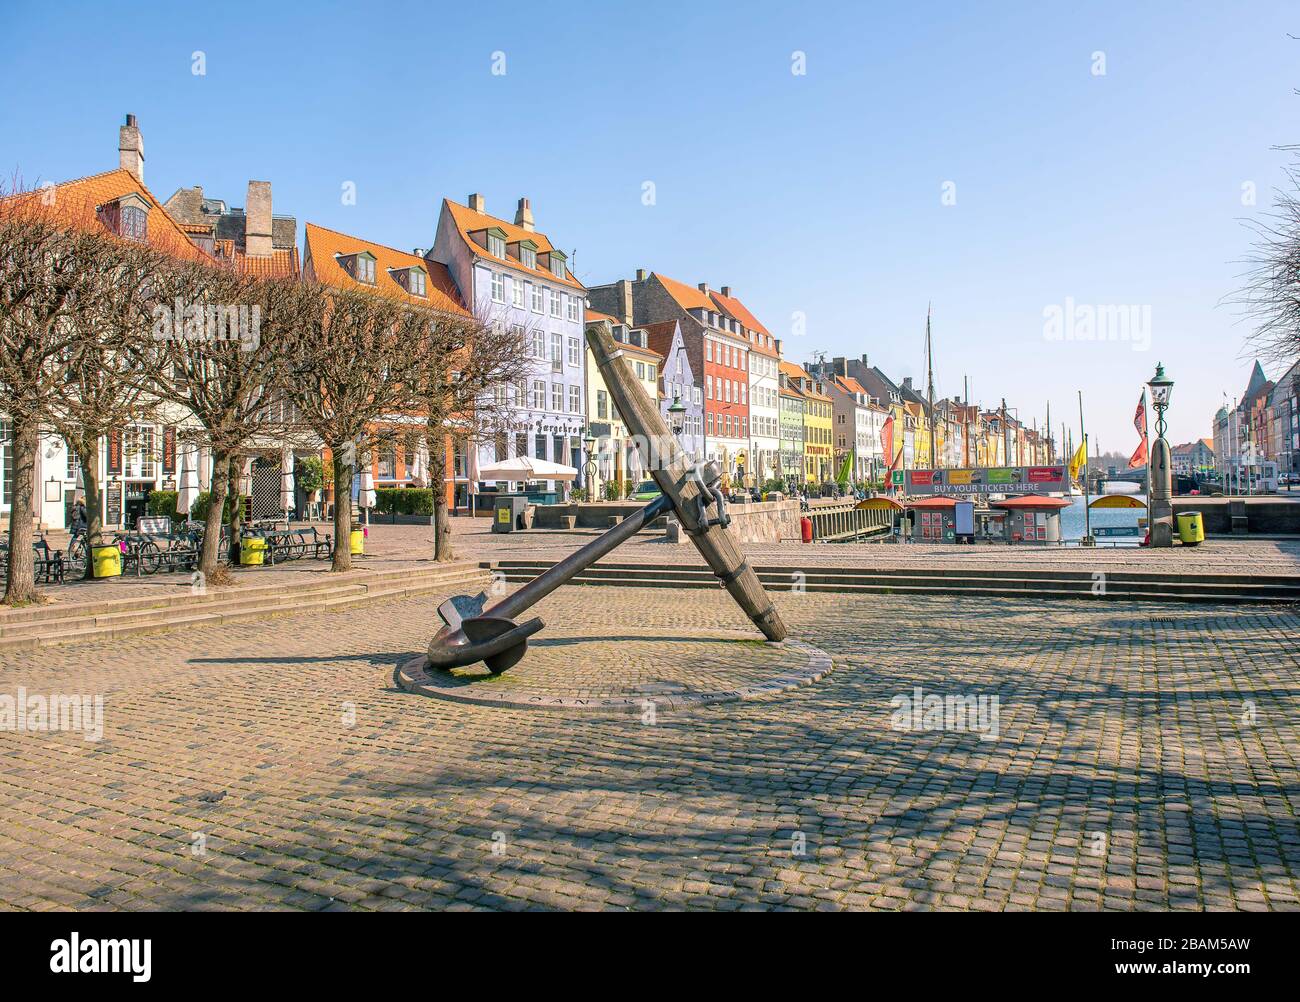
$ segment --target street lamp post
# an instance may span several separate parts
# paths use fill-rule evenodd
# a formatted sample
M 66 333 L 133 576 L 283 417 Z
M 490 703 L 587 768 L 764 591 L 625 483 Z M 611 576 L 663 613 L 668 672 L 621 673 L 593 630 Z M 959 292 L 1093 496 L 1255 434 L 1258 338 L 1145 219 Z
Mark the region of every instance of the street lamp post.
M 1169 406 L 1173 383 L 1166 375 L 1162 364 L 1158 363 L 1155 374 L 1148 384 L 1152 405 L 1156 412 L 1156 425 L 1157 437 L 1150 454 L 1148 469 L 1148 488 L 1151 523 L 1151 546 L 1156 547 L 1173 547 L 1172 479 L 1170 447 L 1166 439 L 1165 409 Z
M 597 469 L 594 457 L 594 448 L 596 444 L 596 440 L 588 427 L 583 439 L 586 461 L 584 465 L 584 477 L 588 494 L 588 501 L 593 502 L 597 500 L 596 493 L 596 487 Z

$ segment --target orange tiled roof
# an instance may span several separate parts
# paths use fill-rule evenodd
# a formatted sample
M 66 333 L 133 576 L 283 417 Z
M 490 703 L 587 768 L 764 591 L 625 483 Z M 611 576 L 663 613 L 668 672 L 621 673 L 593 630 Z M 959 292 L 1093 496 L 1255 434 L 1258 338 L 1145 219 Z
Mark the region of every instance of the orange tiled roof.
M 666 357 L 672 346 L 674 336 L 678 328 L 678 321 L 672 320 L 645 325 L 641 329 L 647 333 L 648 342 L 661 356 Z
M 376 258 L 374 289 L 379 293 L 397 296 L 407 301 L 447 312 L 469 316 L 450 275 L 445 266 L 427 259 L 366 240 L 337 232 L 308 222 L 305 226 L 306 253 L 317 281 L 342 287 L 372 288 L 355 280 L 336 259 L 335 254 L 346 256 L 366 250 Z M 402 270 L 413 266 L 422 267 L 427 273 L 426 298 L 411 295 L 390 273 L 390 269 Z
M 833 378 L 837 385 L 848 392 L 862 394 L 869 397 L 870 393 L 854 377 L 837 376 Z
M 694 287 L 670 278 L 660 273 L 655 272 L 654 274 L 672 297 L 683 309 L 688 310 L 700 308 L 713 312 L 720 312 L 717 305 L 705 293 Z
M 540 267 L 530 268 L 517 258 L 510 257 L 508 248 L 506 259 L 498 258 L 488 252 L 486 248 L 473 240 L 469 234 L 487 229 L 498 228 L 505 232 L 507 244 L 528 240 L 536 244 L 538 256 L 556 249 L 544 234 L 535 230 L 530 231 L 511 223 L 444 198 L 444 204 L 466 245 L 476 256 L 485 260 L 505 264 L 514 270 L 585 291 L 585 287 L 572 274 L 566 264 L 565 279 L 558 278 L 550 270 Z
M 790 379 L 812 379 L 808 372 L 797 364 L 783 360 L 779 364 L 780 372 L 785 375 Z
M 732 296 L 724 296 L 719 292 L 711 291 L 712 298 L 717 305 L 720 311 L 739 321 L 747 328 L 758 332 L 766 336 L 771 334 L 744 305 L 736 298 Z M 765 354 L 770 350 L 763 348 Z
M 299 271 L 298 251 L 296 247 L 273 249 L 272 255 L 268 257 L 250 256 L 238 248 L 232 239 L 214 241 L 214 254 L 218 259 L 234 261 L 238 269 L 245 274 L 263 277 L 295 277 Z
M 621 321 L 611 315 L 588 308 L 584 310 L 584 316 L 585 322 L 607 321 L 613 325 L 621 324 Z
M 210 260 L 206 254 L 192 243 L 186 233 L 155 197 L 130 171 L 120 168 L 54 185 L 53 210 L 67 225 L 83 229 L 108 232 L 96 213 L 99 207 L 129 194 L 136 194 L 149 203 L 147 230 L 149 244 L 167 253 L 190 260 Z M 33 206 L 44 206 L 51 188 L 25 193 L 6 200 L 22 205 L 30 201 Z

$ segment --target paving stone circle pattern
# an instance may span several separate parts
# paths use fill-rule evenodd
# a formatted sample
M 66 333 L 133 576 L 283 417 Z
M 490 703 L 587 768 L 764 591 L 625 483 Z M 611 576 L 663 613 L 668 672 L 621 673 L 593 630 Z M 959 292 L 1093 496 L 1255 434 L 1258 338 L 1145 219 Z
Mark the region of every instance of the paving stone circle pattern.
M 495 677 L 482 664 L 449 672 L 429 669 L 422 654 L 398 667 L 393 678 L 401 689 L 436 698 L 487 706 L 574 712 L 638 713 L 680 710 L 774 694 L 817 682 L 832 670 L 832 657 L 810 643 L 792 638 L 778 644 L 766 642 L 758 632 L 680 629 L 666 633 L 626 628 L 613 635 L 600 636 L 549 625 L 542 633 L 533 637 L 523 661 Z

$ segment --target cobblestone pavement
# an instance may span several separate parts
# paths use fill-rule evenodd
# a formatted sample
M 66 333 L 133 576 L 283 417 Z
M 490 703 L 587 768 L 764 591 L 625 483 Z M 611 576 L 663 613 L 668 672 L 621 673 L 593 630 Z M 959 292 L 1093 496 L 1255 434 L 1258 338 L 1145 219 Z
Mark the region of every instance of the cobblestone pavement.
M 818 684 L 773 696 L 640 720 L 468 706 L 392 691 L 392 668 L 426 647 L 437 597 L 86 646 L 4 654 L 1 693 L 102 693 L 104 736 L 0 731 L 0 906 L 7 908 L 459 908 L 1288 909 L 1300 908 L 1299 769 L 1300 615 L 1268 608 L 1034 604 L 1003 599 L 779 594 L 775 599 L 795 633 L 834 655 L 837 668 Z M 593 667 L 621 664 L 619 637 L 659 629 L 667 639 L 747 626 L 724 593 L 568 587 L 537 607 L 542 617 L 582 619 L 593 642 L 570 646 L 571 657 Z M 917 686 L 927 695 L 998 697 L 995 741 L 971 730 L 901 730 L 890 726 L 894 697 L 913 697 Z

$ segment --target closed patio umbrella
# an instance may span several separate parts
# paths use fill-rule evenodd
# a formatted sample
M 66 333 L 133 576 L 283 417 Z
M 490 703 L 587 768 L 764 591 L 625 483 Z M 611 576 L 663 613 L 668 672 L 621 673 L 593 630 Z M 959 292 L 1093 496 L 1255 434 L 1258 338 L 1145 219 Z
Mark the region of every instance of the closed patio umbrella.
M 367 511 L 367 524 L 369 520 L 369 510 L 376 506 L 376 495 L 370 462 L 370 458 L 367 454 L 362 471 L 358 500 L 358 506 Z
M 282 451 L 281 496 L 281 509 L 284 513 L 287 521 L 290 513 L 295 509 L 295 484 L 293 472 L 293 455 L 291 450 L 286 449 Z
M 181 467 L 177 503 L 177 513 L 188 517 L 192 506 L 199 492 L 198 481 L 197 458 L 195 447 L 189 443 L 182 447 L 181 460 Z

